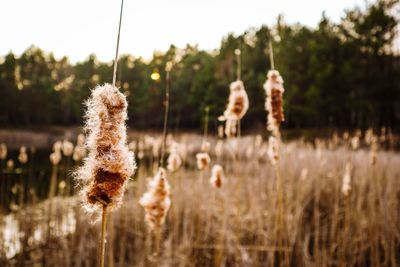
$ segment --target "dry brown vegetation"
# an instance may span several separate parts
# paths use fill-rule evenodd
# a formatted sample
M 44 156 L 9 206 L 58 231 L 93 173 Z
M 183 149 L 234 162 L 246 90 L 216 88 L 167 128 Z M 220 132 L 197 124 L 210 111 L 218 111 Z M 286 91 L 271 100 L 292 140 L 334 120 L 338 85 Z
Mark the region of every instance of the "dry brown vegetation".
M 180 142 L 186 145 L 187 155 L 184 159 L 184 167 L 173 173 L 168 173 L 172 204 L 162 229 L 159 255 L 155 254 L 155 234 L 150 232 L 144 220 L 144 210 L 137 202 L 146 190 L 146 177 L 151 177 L 157 160 L 152 155 L 152 147 L 144 146 L 143 153 L 150 156 L 139 161 L 139 171 L 130 183 L 121 208 L 109 217 L 106 266 L 346 266 L 397 266 L 400 262 L 400 219 L 399 215 L 400 199 L 400 155 L 393 151 L 378 151 L 376 165 L 370 164 L 370 152 L 368 146 L 352 150 L 348 142 L 318 141 L 316 146 L 299 141 L 288 143 L 282 147 L 280 162 L 284 194 L 282 214 L 278 215 L 275 170 L 268 160 L 266 143 L 258 144 L 254 138 L 246 137 L 223 142 L 222 153 L 214 154 L 214 149 L 210 150 L 212 164 L 221 164 L 224 168 L 226 178 L 220 190 L 209 184 L 210 168 L 201 172 L 196 170 L 195 153 L 199 151 L 200 140 L 183 138 Z M 0 266 L 95 266 L 98 240 L 98 224 L 92 222 L 82 210 L 76 197 L 62 198 L 56 197 L 1 217 L 0 256 Z M 351 189 L 347 195 L 341 190 L 347 162 L 351 163 L 350 184 Z M 278 230 L 278 217 L 282 218 L 282 232 Z M 216 148 L 214 139 L 210 147 Z

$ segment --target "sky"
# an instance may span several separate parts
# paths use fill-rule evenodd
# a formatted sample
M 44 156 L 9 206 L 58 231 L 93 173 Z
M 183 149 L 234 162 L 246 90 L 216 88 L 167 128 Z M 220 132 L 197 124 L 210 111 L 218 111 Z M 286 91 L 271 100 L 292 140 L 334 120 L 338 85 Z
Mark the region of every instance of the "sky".
M 259 27 L 264 24 L 271 25 L 275 22 L 278 15 L 283 14 L 286 22 L 291 23 L 297 22 L 312 27 L 316 26 L 320 19 L 323 11 L 334 21 L 338 22 L 344 14 L 344 10 L 358 6 L 364 6 L 365 0 L 280 0 L 276 1 L 266 0 L 159 0 L 143 1 L 125 0 L 122 23 L 120 46 L 120 53 L 127 53 L 149 59 L 155 50 L 166 51 L 171 43 L 182 48 L 188 44 L 197 45 L 202 49 L 211 50 L 219 47 L 222 38 L 229 33 L 241 34 L 250 27 Z M 48 52 L 53 52 L 56 57 L 68 56 L 72 62 L 84 61 L 90 53 L 94 53 L 102 61 L 111 61 L 114 57 L 120 6 L 120 0 L 1 0 L 0 5 L 0 55 L 4 55 L 11 51 L 19 55 L 32 44 Z

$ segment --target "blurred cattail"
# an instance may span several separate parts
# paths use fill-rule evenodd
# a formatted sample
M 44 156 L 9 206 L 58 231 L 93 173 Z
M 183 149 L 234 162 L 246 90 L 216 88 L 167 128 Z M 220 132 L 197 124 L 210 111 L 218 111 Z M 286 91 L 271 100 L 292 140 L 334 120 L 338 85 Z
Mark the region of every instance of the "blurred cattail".
M 376 136 L 372 136 L 371 138 L 370 147 L 370 163 L 371 165 L 375 165 L 377 161 L 378 142 L 378 138 Z
M 222 166 L 221 166 L 217 164 L 213 166 L 212 170 L 212 174 L 210 180 L 211 185 L 212 185 L 217 188 L 219 188 L 222 186 L 224 179 L 224 174 Z
M 77 140 L 77 146 L 84 146 L 85 144 L 85 137 L 81 132 L 79 135 L 78 133 Z
M 344 195 L 346 196 L 350 193 L 351 189 L 351 170 L 352 168 L 350 163 L 346 163 L 345 171 L 342 182 L 342 186 L 341 190 Z
M 372 143 L 372 139 L 374 135 L 373 131 L 370 127 L 365 133 L 364 140 L 367 145 L 370 145 Z
M 81 161 L 86 155 L 86 150 L 84 146 L 82 145 L 76 145 L 74 149 L 73 156 L 72 156 L 74 161 Z
M 382 127 L 381 130 L 379 139 L 381 143 L 384 143 L 385 142 L 387 138 L 386 139 L 387 135 L 387 132 L 386 127 Z
M 7 147 L 5 143 L 1 143 L 0 146 L 0 160 L 5 160 L 7 157 Z
M 233 82 L 230 85 L 230 90 L 229 101 L 226 109 L 224 112 L 224 117 L 228 120 L 239 120 L 244 116 L 247 111 L 249 107 L 249 100 L 242 81 L 238 80 Z
M 279 129 L 280 125 L 284 120 L 283 105 L 283 94 L 284 90 L 283 85 L 283 80 L 278 71 L 274 70 L 270 70 L 268 73 L 268 78 L 264 85 L 264 87 L 267 96 L 266 100 L 265 107 L 268 113 L 268 130 L 272 132 L 274 136 L 279 137 L 280 135 Z
M 237 131 L 237 120 L 226 119 L 225 126 L 225 134 L 228 138 L 230 137 L 234 137 L 236 135 Z
M 64 140 L 62 144 L 62 151 L 64 156 L 68 157 L 72 156 L 72 155 L 74 151 L 74 147 L 73 143 L 67 140 Z
M 218 138 L 221 138 L 221 140 L 224 136 L 224 126 L 223 125 L 219 125 L 218 128 Z
M 54 151 L 54 152 L 50 154 L 49 158 L 51 163 L 53 164 L 51 165 L 58 165 L 61 160 L 62 156 L 60 150 L 58 150 Z
M 135 152 L 137 148 L 137 142 L 135 141 L 131 141 L 128 146 L 128 147 L 130 151 Z
M 158 139 L 154 139 L 152 145 L 152 154 L 154 158 L 157 158 L 159 156 L 161 147 L 162 147 L 162 139 L 160 138 L 156 138 Z
M 53 151 L 61 151 L 63 144 L 61 141 L 56 141 L 53 145 Z
M 25 146 L 21 146 L 19 152 L 18 159 L 21 164 L 26 164 L 28 162 L 28 158 L 27 151 Z
M 358 135 L 355 135 L 355 136 L 351 138 L 351 146 L 353 150 L 357 150 L 358 149 L 360 144 L 360 140 Z
M 272 164 L 275 165 L 276 163 L 279 159 L 279 146 L 278 142 L 276 138 L 272 136 L 270 136 L 268 142 L 268 155 Z
M 167 160 L 167 169 L 172 172 L 173 172 L 177 171 L 180 167 L 182 163 L 182 161 L 180 155 L 176 152 L 178 151 L 173 151 L 169 156 Z
M 8 159 L 10 160 L 7 160 L 6 164 L 6 168 L 10 170 L 14 168 L 14 161 L 12 159 Z
M 343 134 L 343 137 L 342 137 L 344 141 L 347 141 L 348 140 L 350 136 L 349 132 L 345 131 Z
M 210 143 L 207 141 L 203 141 L 201 145 L 201 151 L 204 152 L 208 152 L 210 148 Z
M 263 140 L 262 136 L 259 134 L 255 136 L 254 145 L 255 148 L 260 148 L 262 146 Z
M 215 153 L 218 159 L 219 158 L 222 156 L 223 152 L 223 144 L 222 140 L 218 140 L 215 146 L 214 151 L 215 149 Z
M 88 134 L 86 144 L 89 152 L 88 157 L 84 159 L 84 164 L 76 173 L 76 179 L 81 182 L 82 189 L 81 192 L 84 198 L 84 202 L 95 208 L 118 205 L 122 199 L 125 185 L 129 177 L 134 173 L 135 167 L 134 157 L 133 153 L 129 151 L 126 145 L 126 130 L 125 121 L 127 118 L 127 104 L 125 95 L 119 92 L 118 88 L 109 84 L 105 84 L 102 86 L 97 86 L 91 93 L 90 99 L 86 102 L 87 110 L 85 115 L 86 119 L 85 129 Z
M 205 170 L 209 165 L 211 160 L 209 154 L 205 152 L 201 152 L 203 153 L 197 153 L 196 156 L 197 162 L 197 166 L 199 170 Z
M 154 177 L 149 183 L 148 187 L 148 191 L 143 195 L 139 201 L 139 204 L 144 208 L 146 213 L 145 218 L 146 221 L 151 230 L 160 229 L 161 225 L 164 223 L 166 216 L 171 204 L 170 196 L 170 187 L 168 182 L 166 178 L 166 172 L 164 168 L 159 168 L 158 172 Z

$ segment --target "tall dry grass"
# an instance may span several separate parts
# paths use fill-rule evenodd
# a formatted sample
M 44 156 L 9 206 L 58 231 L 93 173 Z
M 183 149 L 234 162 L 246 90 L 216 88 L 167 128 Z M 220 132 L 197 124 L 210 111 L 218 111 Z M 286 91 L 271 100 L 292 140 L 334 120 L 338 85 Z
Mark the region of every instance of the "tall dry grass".
M 113 212 L 108 227 L 106 266 L 156 266 L 158 261 L 161 266 L 394 266 L 400 265 L 400 167 L 400 155 L 392 151 L 377 150 L 375 164 L 370 164 L 370 149 L 365 146 L 352 151 L 349 145 L 339 145 L 318 141 L 316 146 L 299 141 L 290 143 L 282 147 L 280 161 L 284 198 L 282 246 L 278 246 L 277 203 L 276 179 L 267 155 L 268 148 L 265 142 L 261 144 L 252 137 L 224 142 L 217 163 L 224 165 L 225 179 L 221 188 L 217 189 L 201 179 L 202 175 L 196 170 L 195 153 L 199 148 L 186 143 L 188 149 L 184 167 L 168 175 L 171 188 L 171 206 L 161 233 L 160 255 L 154 256 L 155 237 L 149 234 L 144 219 L 144 211 L 137 202 L 146 190 L 146 178 L 154 175 L 150 163 L 158 160 L 143 159 L 135 177 L 128 185 L 128 190 L 120 210 Z M 4 235 L 0 235 L 0 266 L 94 266 L 96 262 L 96 253 L 98 225 L 89 223 L 75 198 L 57 198 L 53 199 L 53 213 L 48 213 L 46 202 L 1 217 L 0 229 L 10 229 L 10 221 L 15 228 L 11 230 L 18 245 L 18 253 L 7 258 L 7 250 Z M 347 162 L 351 162 L 351 189 L 346 196 L 342 191 L 342 182 Z M 212 164 L 216 162 L 216 156 L 211 148 Z M 204 171 L 204 177 L 211 177 L 210 169 Z M 211 147 L 215 148 L 215 140 L 211 140 Z M 285 260 L 278 256 L 285 252 Z M 200 137 L 196 143 L 201 144 Z

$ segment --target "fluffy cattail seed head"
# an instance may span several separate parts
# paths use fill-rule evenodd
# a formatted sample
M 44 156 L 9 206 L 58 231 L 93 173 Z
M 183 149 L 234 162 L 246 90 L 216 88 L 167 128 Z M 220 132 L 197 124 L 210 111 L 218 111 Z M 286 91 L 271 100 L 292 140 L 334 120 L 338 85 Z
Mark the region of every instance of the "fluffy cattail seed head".
M 196 156 L 197 162 L 197 166 L 199 170 L 205 170 L 209 165 L 211 160 L 209 154 L 205 152 L 201 152 L 203 153 L 197 153 Z
M 217 188 L 219 188 L 222 186 L 224 179 L 224 174 L 222 166 L 221 166 L 217 164 L 213 166 L 212 170 L 212 174 L 210 180 L 211 185 L 212 185 Z
M 151 230 L 159 229 L 164 222 L 168 211 L 170 207 L 171 203 L 170 196 L 170 187 L 167 179 L 166 178 L 166 172 L 164 168 L 159 168 L 158 172 L 150 182 L 148 186 L 148 191 L 143 195 L 139 201 L 139 204 L 144 208 L 146 213 L 145 217 L 145 221 L 146 221 Z
M 278 71 L 272 70 L 268 72 L 266 84 L 265 82 L 264 87 L 267 96 L 266 100 L 265 107 L 268 113 L 268 119 L 267 117 L 268 124 L 267 128 L 276 136 L 280 136 L 279 130 L 280 124 L 284 121 L 283 104 L 283 94 L 284 90 L 283 85 L 283 80 Z
M 230 85 L 230 90 L 229 101 L 226 109 L 224 112 L 224 116 L 226 119 L 235 120 L 239 120 L 244 116 L 247 111 L 249 107 L 249 100 L 242 81 L 238 80 L 233 82 Z
M 173 151 L 169 156 L 167 160 L 167 169 L 172 172 L 173 172 L 177 171 L 180 167 L 182 163 L 181 157 L 179 155 L 176 151 Z
M 127 103 L 125 95 L 119 92 L 118 88 L 109 84 L 105 84 L 102 86 L 98 86 L 91 92 L 91 96 L 86 103 L 87 109 L 85 116 L 86 120 L 85 129 L 87 133 L 87 141 L 86 145 L 89 153 L 87 158 L 84 159 L 84 164 L 75 174 L 77 180 L 79 181 L 82 188 L 81 193 L 84 199 L 84 203 L 88 204 L 92 208 L 99 208 L 105 205 L 111 207 L 120 204 L 124 191 L 126 182 L 134 172 L 135 168 L 134 155 L 129 150 L 126 144 L 126 130 L 125 121 L 127 118 Z

